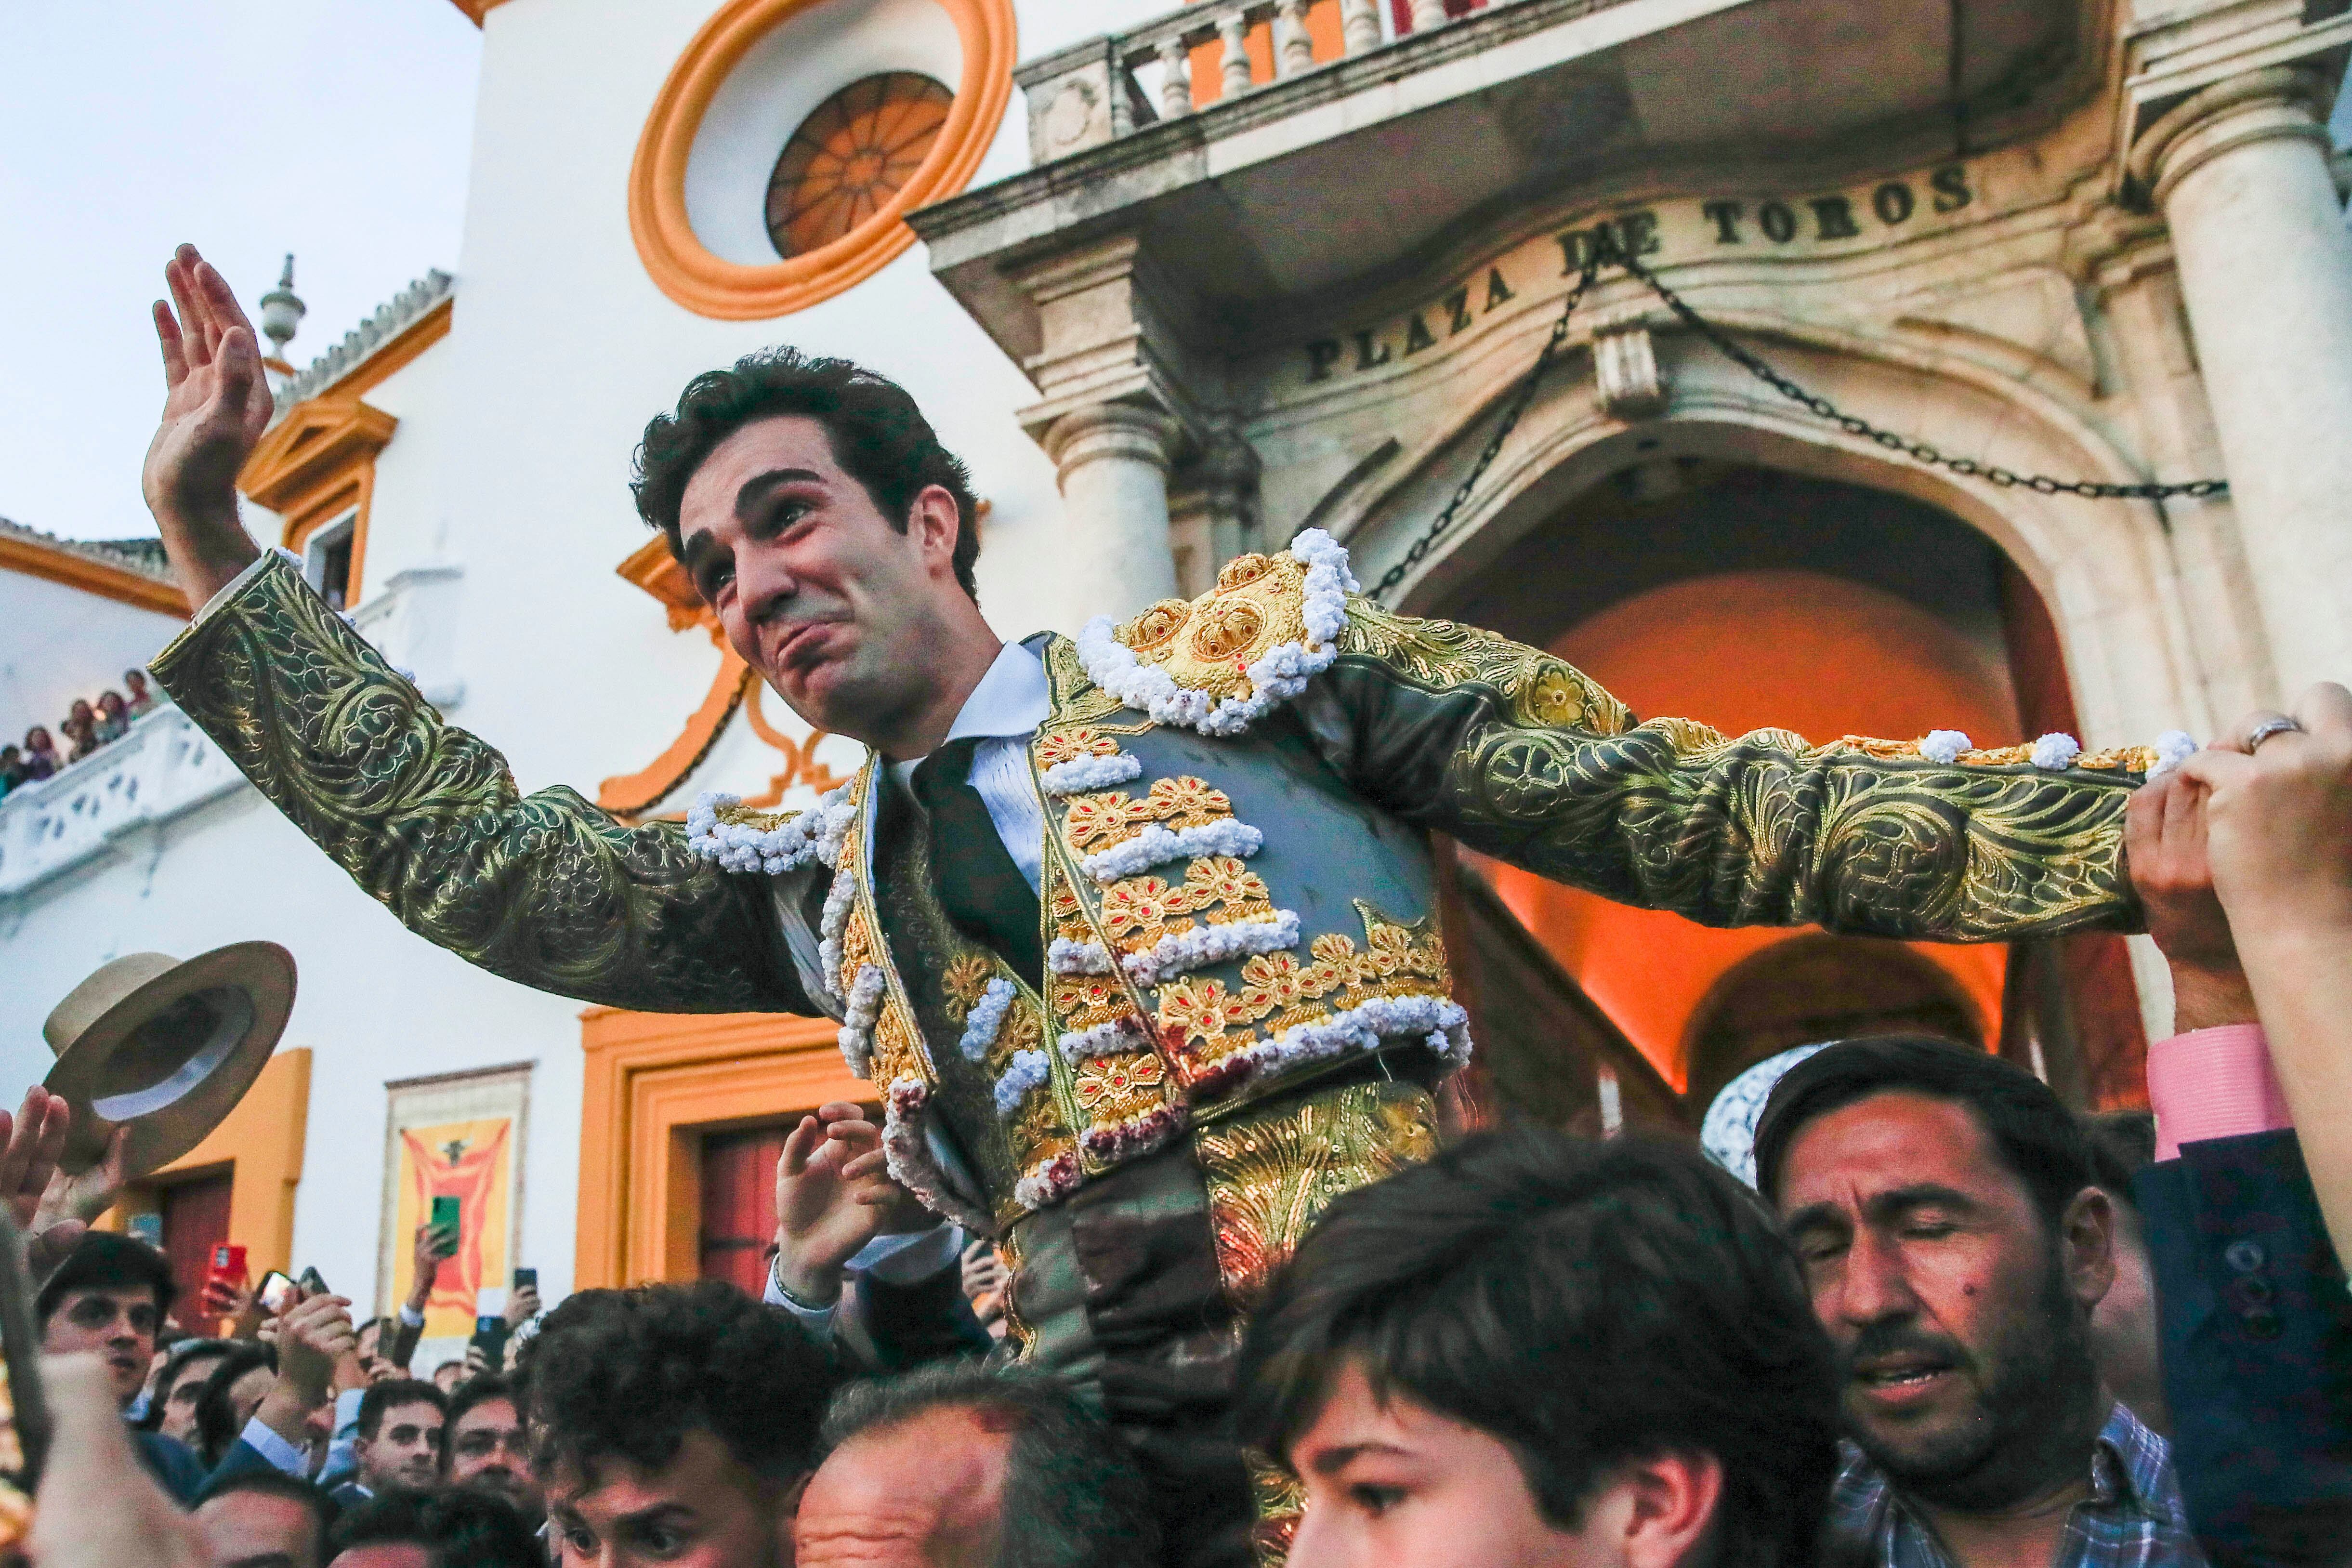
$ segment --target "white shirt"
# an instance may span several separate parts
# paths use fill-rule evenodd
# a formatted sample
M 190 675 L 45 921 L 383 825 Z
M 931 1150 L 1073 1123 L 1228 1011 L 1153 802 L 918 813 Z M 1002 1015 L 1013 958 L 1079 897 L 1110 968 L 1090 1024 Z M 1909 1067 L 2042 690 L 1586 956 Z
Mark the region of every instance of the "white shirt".
M 1019 643 L 1006 643 L 957 714 L 943 742 L 980 737 L 967 778 L 983 803 L 1003 844 L 1034 892 L 1041 892 L 1044 815 L 1028 764 L 1027 743 L 1051 713 L 1050 688 L 1040 655 Z M 923 758 L 890 763 L 891 773 L 912 794 L 912 773 Z

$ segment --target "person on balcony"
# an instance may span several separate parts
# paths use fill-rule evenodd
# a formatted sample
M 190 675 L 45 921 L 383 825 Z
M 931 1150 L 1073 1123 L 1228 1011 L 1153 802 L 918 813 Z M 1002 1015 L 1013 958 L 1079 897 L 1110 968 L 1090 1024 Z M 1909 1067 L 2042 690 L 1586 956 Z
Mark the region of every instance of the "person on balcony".
M 26 782 L 39 782 L 51 777 L 62 764 L 48 730 L 45 726 L 34 725 L 26 734 L 22 766 Z
M 68 763 L 78 762 L 93 753 L 102 742 L 99 734 L 97 715 L 87 699 L 74 699 L 68 718 L 60 724 L 60 730 L 68 742 L 69 749 L 67 759 Z
M 157 699 L 148 685 L 148 676 L 142 668 L 133 668 L 124 673 L 125 686 L 128 691 L 127 712 L 129 718 L 135 719 L 152 710 L 157 704 Z
M 767 816 L 707 798 L 684 823 L 622 824 L 562 787 L 522 797 L 496 751 L 454 727 L 238 522 L 234 480 L 272 412 L 253 332 L 225 279 L 183 247 L 154 310 L 169 390 L 143 485 L 194 620 L 150 666 L 160 684 L 291 819 L 415 931 L 499 974 L 564 995 L 644 1010 L 827 1012 L 853 1069 L 877 1085 L 888 1173 L 931 1208 L 992 1239 L 1010 1271 L 1007 1315 L 1019 1352 L 1097 1396 L 1153 1474 L 1173 1563 L 1246 1563 L 1257 1509 L 1278 1523 L 1286 1494 L 1257 1493 L 1224 1426 L 1240 1321 L 1324 1202 L 1435 1152 L 1441 1089 L 1471 1049 L 1437 928 L 1432 830 L 1545 876 L 1717 925 L 1809 923 L 1888 937 L 2000 942 L 2137 923 L 2119 847 L 2125 804 L 2157 752 L 2084 753 L 2064 736 L 2003 752 L 1972 752 L 1962 735 L 1811 745 L 1782 731 L 1730 739 L 1686 720 L 1637 721 L 1613 696 L 1557 658 L 1471 627 L 1393 615 L 1360 594 L 1340 545 L 1310 529 L 1278 553 L 1237 556 L 1199 601 L 1162 601 L 1127 624 L 1003 644 L 980 614 L 972 570 L 980 539 L 968 476 L 901 388 L 850 363 L 778 350 L 698 377 L 646 433 L 635 495 L 738 650 L 809 724 L 866 742 L 866 764 L 810 811 Z
M 102 693 L 98 700 L 95 726 L 96 743 L 102 745 L 122 738 L 128 733 L 130 719 L 125 700 L 120 692 L 110 689 Z

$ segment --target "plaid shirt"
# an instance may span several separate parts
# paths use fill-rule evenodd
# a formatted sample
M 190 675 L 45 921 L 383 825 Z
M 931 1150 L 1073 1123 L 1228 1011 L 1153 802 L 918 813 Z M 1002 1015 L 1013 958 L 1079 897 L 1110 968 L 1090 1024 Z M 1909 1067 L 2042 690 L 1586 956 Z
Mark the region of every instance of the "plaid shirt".
M 2089 1495 L 2072 1509 L 2051 1568 L 2205 1568 L 2207 1561 L 2190 1531 L 2166 1439 L 2150 1431 L 2118 1401 L 2094 1444 Z M 1957 1568 L 1925 1519 L 1900 1497 L 1887 1476 L 1849 1445 L 1832 1497 L 1823 1560 L 1881 1568 Z

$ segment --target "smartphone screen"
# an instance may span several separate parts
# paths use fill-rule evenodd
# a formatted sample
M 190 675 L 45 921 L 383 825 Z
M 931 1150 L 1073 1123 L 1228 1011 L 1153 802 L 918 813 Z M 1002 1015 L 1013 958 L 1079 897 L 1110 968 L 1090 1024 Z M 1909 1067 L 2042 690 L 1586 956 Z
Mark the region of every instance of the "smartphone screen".
M 536 1289 L 536 1268 L 519 1267 L 513 1270 L 512 1280 L 512 1289 L 516 1293 L 527 1289 Z
M 264 1310 L 274 1316 L 283 1311 L 292 1300 L 297 1288 L 294 1280 L 280 1271 L 271 1270 L 263 1278 L 256 1299 Z

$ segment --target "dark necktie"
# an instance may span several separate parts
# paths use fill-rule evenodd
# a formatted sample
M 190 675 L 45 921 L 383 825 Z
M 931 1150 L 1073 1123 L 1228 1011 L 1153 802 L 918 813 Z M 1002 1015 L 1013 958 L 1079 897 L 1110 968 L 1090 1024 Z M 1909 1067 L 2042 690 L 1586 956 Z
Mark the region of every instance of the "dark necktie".
M 956 928 L 1013 964 L 1024 980 L 1036 984 L 1044 973 L 1039 900 L 1006 849 L 979 793 L 968 781 L 979 739 L 964 738 L 947 742 L 916 766 L 912 775 L 913 793 L 928 813 L 931 876 L 942 908 Z

